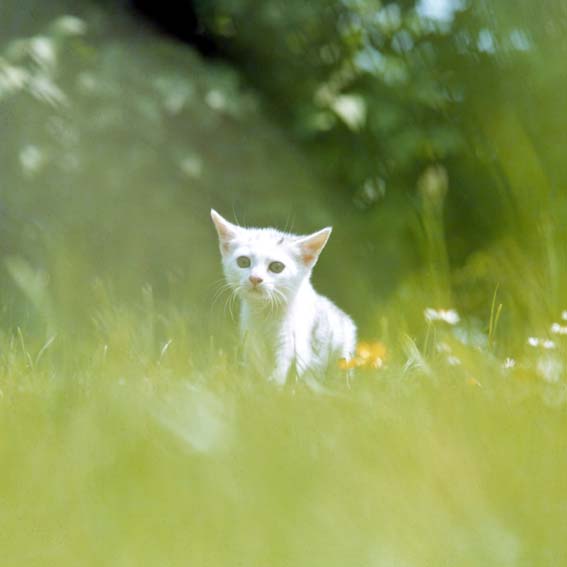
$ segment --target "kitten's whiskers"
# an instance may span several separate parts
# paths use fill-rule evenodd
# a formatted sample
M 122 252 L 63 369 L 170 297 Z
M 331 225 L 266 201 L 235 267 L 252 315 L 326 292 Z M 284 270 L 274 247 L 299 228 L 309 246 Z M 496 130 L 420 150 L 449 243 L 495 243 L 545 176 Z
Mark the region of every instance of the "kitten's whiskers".
M 274 298 L 277 306 L 278 308 L 281 307 L 287 303 L 287 298 L 285 294 L 280 290 L 276 288 L 273 289 L 274 294 Z
M 215 307 L 214 306 L 222 296 L 225 293 L 231 290 L 232 286 L 228 283 L 224 282 L 220 284 L 216 284 L 217 289 L 214 293 L 213 298 L 211 303 L 211 307 Z

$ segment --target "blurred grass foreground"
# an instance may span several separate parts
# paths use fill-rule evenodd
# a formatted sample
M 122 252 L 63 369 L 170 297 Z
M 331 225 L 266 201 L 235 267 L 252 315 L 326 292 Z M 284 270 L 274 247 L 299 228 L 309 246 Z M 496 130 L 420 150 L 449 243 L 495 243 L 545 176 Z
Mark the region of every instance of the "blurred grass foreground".
M 560 1 L 420 2 L 253 0 L 193 2 L 200 29 L 216 47 L 213 59 L 156 32 L 125 2 L 3 0 L 0 16 L 0 565 L 115 565 L 436 567 L 441 566 L 559 566 L 567 564 L 567 406 L 566 147 L 567 117 L 564 107 L 567 10 Z M 355 378 L 329 377 L 316 391 L 297 381 L 278 391 L 240 365 L 234 322 L 216 286 L 221 275 L 216 240 L 207 212 L 211 205 L 244 224 L 285 226 L 302 233 L 333 223 L 335 232 L 317 267 L 315 285 L 351 313 L 361 328 Z

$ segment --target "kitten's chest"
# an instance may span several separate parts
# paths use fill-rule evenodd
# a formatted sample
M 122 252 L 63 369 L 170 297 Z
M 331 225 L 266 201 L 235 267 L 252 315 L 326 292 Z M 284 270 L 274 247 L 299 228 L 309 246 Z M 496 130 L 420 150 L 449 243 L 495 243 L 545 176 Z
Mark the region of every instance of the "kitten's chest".
M 276 320 L 256 320 L 252 318 L 243 318 L 241 321 L 241 334 L 243 339 L 263 349 L 272 350 L 288 336 L 289 330 L 284 321 Z
M 290 326 L 288 321 L 283 318 L 265 317 L 251 317 L 243 314 L 240 324 L 240 329 L 245 353 L 248 357 L 253 359 L 260 364 L 273 364 L 276 353 L 283 348 L 288 347 L 293 344 L 293 331 Z

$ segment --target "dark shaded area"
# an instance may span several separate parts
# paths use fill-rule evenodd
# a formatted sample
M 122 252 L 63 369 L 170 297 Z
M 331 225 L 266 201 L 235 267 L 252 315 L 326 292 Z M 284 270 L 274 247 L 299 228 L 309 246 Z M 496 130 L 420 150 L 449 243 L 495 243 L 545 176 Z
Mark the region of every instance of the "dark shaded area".
M 134 16 L 141 17 L 142 21 L 152 24 L 157 30 L 191 46 L 204 56 L 210 58 L 218 58 L 224 55 L 215 39 L 201 22 L 193 2 L 187 1 L 166 0 L 157 2 L 153 0 L 126 0 L 126 5 Z

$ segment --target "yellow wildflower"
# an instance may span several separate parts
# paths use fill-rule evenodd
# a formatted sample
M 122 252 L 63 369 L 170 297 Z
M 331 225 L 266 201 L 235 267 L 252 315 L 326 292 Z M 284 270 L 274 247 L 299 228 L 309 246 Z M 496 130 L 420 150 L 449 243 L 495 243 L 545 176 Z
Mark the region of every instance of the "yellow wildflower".
M 387 355 L 387 349 L 383 342 L 375 341 L 371 342 L 365 341 L 361 341 L 358 345 L 356 351 L 356 356 L 348 360 L 342 357 L 339 361 L 339 368 L 343 370 L 347 370 L 355 368 L 365 367 L 375 369 L 382 368 Z

